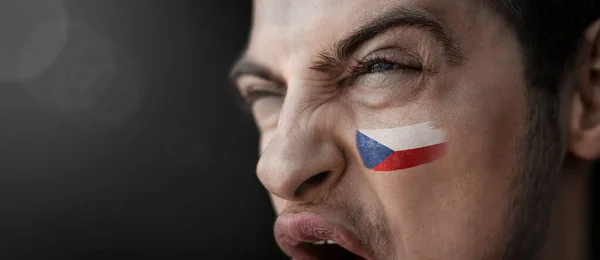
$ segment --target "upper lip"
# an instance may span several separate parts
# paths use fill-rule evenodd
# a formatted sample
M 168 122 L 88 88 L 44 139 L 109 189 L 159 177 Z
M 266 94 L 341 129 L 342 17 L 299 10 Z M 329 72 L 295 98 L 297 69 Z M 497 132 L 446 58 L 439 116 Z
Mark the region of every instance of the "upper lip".
M 329 222 L 319 215 L 315 213 L 301 213 L 297 214 L 292 214 L 282 215 L 278 217 L 274 227 L 275 239 L 282 250 L 291 257 L 295 259 L 311 259 L 315 258 L 306 249 L 306 245 L 310 245 L 310 243 L 327 240 L 332 240 L 338 245 L 350 252 L 365 259 L 372 259 L 368 254 L 363 244 L 361 244 L 354 234 L 342 226 Z

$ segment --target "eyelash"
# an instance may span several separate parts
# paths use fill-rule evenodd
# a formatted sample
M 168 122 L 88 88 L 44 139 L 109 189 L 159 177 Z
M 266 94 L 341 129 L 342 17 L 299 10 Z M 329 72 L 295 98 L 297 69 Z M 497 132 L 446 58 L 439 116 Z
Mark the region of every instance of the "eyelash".
M 401 63 L 394 60 L 384 55 L 374 55 L 366 58 L 362 60 L 355 60 L 355 65 L 351 67 L 349 71 L 352 76 L 351 78 L 355 78 L 363 75 L 370 74 L 386 73 L 395 70 L 405 70 L 409 71 L 420 72 L 424 70 L 423 65 L 419 62 L 414 62 L 413 64 L 405 63 Z M 380 71 L 376 72 L 372 71 L 374 65 L 380 64 L 381 63 L 385 63 L 390 64 L 396 66 L 395 68 L 388 70 Z
M 250 89 L 244 96 L 244 98 L 247 104 L 251 106 L 260 98 L 276 96 L 283 96 L 284 94 L 273 91 L 262 89 Z

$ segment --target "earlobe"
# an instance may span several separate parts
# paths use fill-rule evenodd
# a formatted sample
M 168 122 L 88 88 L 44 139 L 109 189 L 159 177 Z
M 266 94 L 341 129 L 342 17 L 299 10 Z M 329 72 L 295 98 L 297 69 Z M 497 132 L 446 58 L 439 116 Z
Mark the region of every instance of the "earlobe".
M 600 158 L 600 19 L 594 23 L 586 30 L 585 41 L 581 47 L 577 67 L 578 72 L 574 79 L 575 87 L 572 99 L 571 106 L 570 143 L 570 149 L 573 154 L 578 157 L 585 160 L 595 160 Z

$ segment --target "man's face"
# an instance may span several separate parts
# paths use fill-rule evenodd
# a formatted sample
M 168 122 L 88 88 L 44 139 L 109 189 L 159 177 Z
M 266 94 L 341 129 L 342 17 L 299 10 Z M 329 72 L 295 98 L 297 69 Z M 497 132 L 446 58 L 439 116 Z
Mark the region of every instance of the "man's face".
M 314 245 L 316 241 L 331 240 L 355 254 L 374 259 L 485 259 L 500 256 L 509 243 L 518 190 L 528 129 L 528 114 L 523 56 L 515 36 L 498 15 L 484 6 L 467 0 L 314 0 L 306 1 L 256 0 L 254 24 L 246 56 L 237 68 L 236 78 L 239 89 L 249 102 L 261 134 L 261 157 L 257 167 L 258 177 L 271 194 L 276 211 L 280 215 L 275 228 L 276 239 L 285 252 L 298 259 L 332 258 L 332 254 L 341 254 L 340 248 L 333 245 Z M 393 154 L 382 152 L 381 147 L 387 147 Z

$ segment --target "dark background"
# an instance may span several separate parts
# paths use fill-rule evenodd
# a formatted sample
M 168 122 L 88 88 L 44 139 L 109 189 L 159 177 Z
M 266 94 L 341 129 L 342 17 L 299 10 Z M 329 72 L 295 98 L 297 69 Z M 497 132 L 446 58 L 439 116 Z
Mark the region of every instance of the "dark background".
M 272 238 L 273 214 L 266 194 L 255 176 L 254 169 L 257 156 L 257 133 L 249 115 L 243 113 L 233 102 L 231 86 L 227 84 L 228 69 L 244 48 L 250 26 L 250 1 L 234 0 L 224 1 L 72 0 L 63 2 L 51 0 L 3 0 L 0 4 L 0 253 L 0 259 L 283 259 Z
M 250 1 L 222 1 L 72 0 L 61 3 L 47 0 L 2 0 L 0 6 L 0 71 L 0 150 L 0 259 L 277 259 L 282 257 L 272 238 L 273 214 L 267 195 L 256 178 L 254 168 L 257 156 L 257 134 L 250 117 L 235 106 L 227 81 L 228 69 L 244 48 L 250 26 Z M 51 65 L 45 70 L 33 68 L 17 69 L 28 58 Z M 63 49 L 60 53 L 47 47 L 53 44 Z M 44 29 L 46 24 L 61 24 L 67 15 L 68 22 Z M 22 45 L 34 45 L 23 54 Z M 35 38 L 29 34 L 41 30 Z M 66 29 L 67 36 L 57 37 Z

